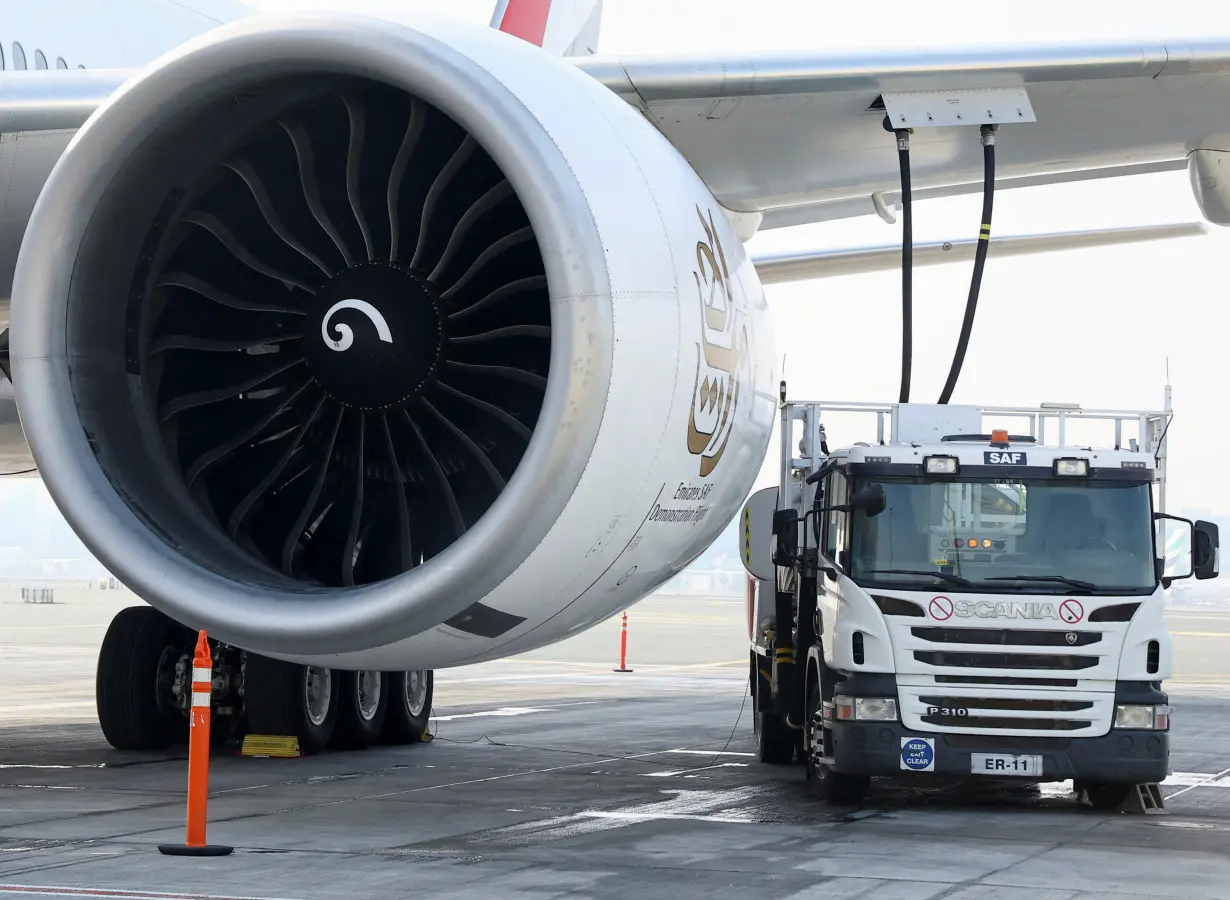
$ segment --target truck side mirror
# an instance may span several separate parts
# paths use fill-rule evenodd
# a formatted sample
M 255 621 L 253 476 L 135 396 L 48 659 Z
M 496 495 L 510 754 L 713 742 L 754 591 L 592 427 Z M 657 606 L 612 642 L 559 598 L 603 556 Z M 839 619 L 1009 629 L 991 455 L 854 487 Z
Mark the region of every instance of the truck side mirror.
M 1216 523 L 1199 520 L 1194 523 L 1192 538 L 1193 572 L 1196 579 L 1203 580 L 1219 577 L 1219 529 Z
M 1189 549 L 1180 555 L 1188 562 L 1188 570 L 1161 576 L 1163 589 L 1169 589 L 1173 581 L 1194 577 L 1210 578 L 1216 576 L 1216 553 L 1209 548 L 1216 540 L 1217 526 L 1206 522 L 1196 523 L 1184 518 L 1164 513 L 1154 513 L 1154 521 L 1160 525 L 1156 538 L 1156 545 L 1160 552 L 1158 559 L 1160 571 L 1165 572 L 1169 562 L 1167 551 L 1175 542 L 1171 539 L 1177 536 L 1174 528 L 1181 528 L 1187 532 Z M 1197 575 L 1202 561 L 1208 574 Z M 1211 537 L 1207 529 L 1212 529 Z
M 788 567 L 793 566 L 797 559 L 798 553 L 798 528 L 799 518 L 792 509 L 787 508 L 774 511 L 772 523 L 773 539 L 772 561 L 774 565 Z
M 865 486 L 853 494 L 848 504 L 850 512 L 861 510 L 868 518 L 873 517 L 884 511 L 886 507 L 886 495 L 882 485 L 874 483 Z

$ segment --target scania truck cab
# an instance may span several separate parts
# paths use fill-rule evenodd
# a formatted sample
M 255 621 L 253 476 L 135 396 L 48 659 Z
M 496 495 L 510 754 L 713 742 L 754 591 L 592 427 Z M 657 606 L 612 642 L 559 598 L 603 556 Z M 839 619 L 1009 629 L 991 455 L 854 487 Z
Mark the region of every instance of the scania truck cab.
M 1165 437 L 1171 411 L 1156 412 L 1084 411 L 1075 407 L 1001 408 L 946 405 L 786 403 L 782 387 L 782 483 L 753 496 L 744 510 L 744 561 L 749 573 L 750 674 L 759 757 L 767 763 L 802 759 L 815 795 L 839 803 L 859 800 L 873 776 L 995 778 L 1072 782 L 1096 807 L 1118 807 L 1136 785 L 1160 783 L 1168 773 L 1170 709 L 1162 684 L 1171 672 L 1171 646 L 1164 620 L 1164 592 L 1174 578 L 1217 575 L 1217 526 L 1168 516 L 1164 513 Z M 822 415 L 833 412 L 875 414 L 876 438 L 829 452 Z M 1069 441 L 1065 433 L 1073 419 L 1113 423 L 1113 436 L 1104 447 Z M 1189 549 L 1166 559 L 1177 534 Z

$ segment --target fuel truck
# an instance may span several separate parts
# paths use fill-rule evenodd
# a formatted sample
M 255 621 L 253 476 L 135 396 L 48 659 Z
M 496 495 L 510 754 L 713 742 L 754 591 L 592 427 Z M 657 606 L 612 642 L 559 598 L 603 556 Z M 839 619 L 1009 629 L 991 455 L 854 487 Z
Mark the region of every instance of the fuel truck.
M 842 804 L 859 802 L 873 777 L 1067 781 L 1096 808 L 1119 807 L 1138 785 L 1156 785 L 1168 775 L 1170 707 L 1162 685 L 1171 672 L 1171 642 L 1164 623 L 1165 591 L 1175 579 L 1218 575 L 1218 526 L 1165 513 L 1165 436 L 1172 417 L 1169 388 L 1163 411 L 1110 411 L 1051 404 L 1034 408 L 917 404 L 787 402 L 784 381 L 780 395 L 781 482 L 752 495 L 742 512 L 741 553 L 748 575 L 749 673 L 758 759 L 765 763 L 804 762 L 809 789 L 821 800 Z M 823 417 L 839 414 L 865 421 L 867 439 L 830 451 Z M 1077 419 L 1114 431 L 1100 447 L 1067 438 Z

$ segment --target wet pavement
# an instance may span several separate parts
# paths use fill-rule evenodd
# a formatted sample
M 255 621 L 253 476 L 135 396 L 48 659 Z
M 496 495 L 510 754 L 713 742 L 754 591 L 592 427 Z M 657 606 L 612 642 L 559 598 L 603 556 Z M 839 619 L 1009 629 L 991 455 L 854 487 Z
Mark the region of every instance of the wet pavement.
M 860 807 L 832 808 L 809 798 L 800 766 L 764 766 L 755 762 L 737 605 L 671 600 L 633 612 L 633 674 L 612 674 L 598 644 L 614 635 L 599 631 L 587 644 L 439 675 L 432 743 L 288 760 L 239 758 L 233 751 L 216 753 L 212 766 L 209 839 L 236 847 L 234 854 L 213 860 L 165 857 L 156 845 L 184 840 L 185 754 L 141 755 L 112 751 L 89 716 L 90 640 L 62 610 L 22 645 L 9 633 L 0 647 L 0 675 L 19 670 L 0 706 L 0 896 L 31 897 L 250 898 L 377 900 L 429 894 L 461 898 L 583 898 L 633 900 L 758 896 L 882 900 L 1107 900 L 1118 897 L 1230 897 L 1230 691 L 1219 679 L 1224 616 L 1187 626 L 1207 648 L 1195 669 L 1169 683 L 1174 709 L 1172 775 L 1163 786 L 1166 815 L 1103 813 L 1080 806 L 1067 784 L 1026 787 L 905 787 L 879 783 Z M 653 648 L 679 647 L 678 635 L 702 620 L 710 643 L 693 656 L 670 656 Z M 54 705 L 75 690 L 75 705 Z
M 183 758 L 118 753 L 107 748 L 94 725 L 50 725 L 0 729 L 0 892 L 18 896 L 121 896 L 172 893 L 194 897 L 381 898 L 435 892 L 451 897 L 555 897 L 628 898 L 742 896 L 769 891 L 776 897 L 877 898 L 998 898 L 1223 897 L 1230 869 L 1230 699 L 1176 697 L 1174 775 L 1163 788 L 1168 814 L 1099 813 L 1079 805 L 1067 785 L 973 790 L 877 786 L 859 808 L 831 808 L 808 798 L 800 766 L 763 766 L 753 760 L 750 716 L 740 676 L 714 673 L 704 691 L 601 701 L 554 698 L 509 707 L 442 707 L 432 743 L 290 760 L 248 759 L 222 754 L 213 761 L 209 840 L 237 848 L 219 860 L 162 857 L 155 845 L 183 840 L 185 765 Z

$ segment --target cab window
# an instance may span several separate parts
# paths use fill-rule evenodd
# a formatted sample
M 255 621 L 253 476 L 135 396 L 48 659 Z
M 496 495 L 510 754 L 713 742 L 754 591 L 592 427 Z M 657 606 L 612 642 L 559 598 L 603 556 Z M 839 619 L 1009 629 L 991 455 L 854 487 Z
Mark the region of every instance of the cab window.
M 822 551 L 825 557 L 834 562 L 841 562 L 841 553 L 848 544 L 847 538 L 848 516 L 843 512 L 830 511 L 823 514 L 824 518 L 822 537 Z M 843 472 L 833 472 L 825 479 L 825 493 L 823 505 L 827 507 L 846 503 L 848 496 L 848 478 Z

